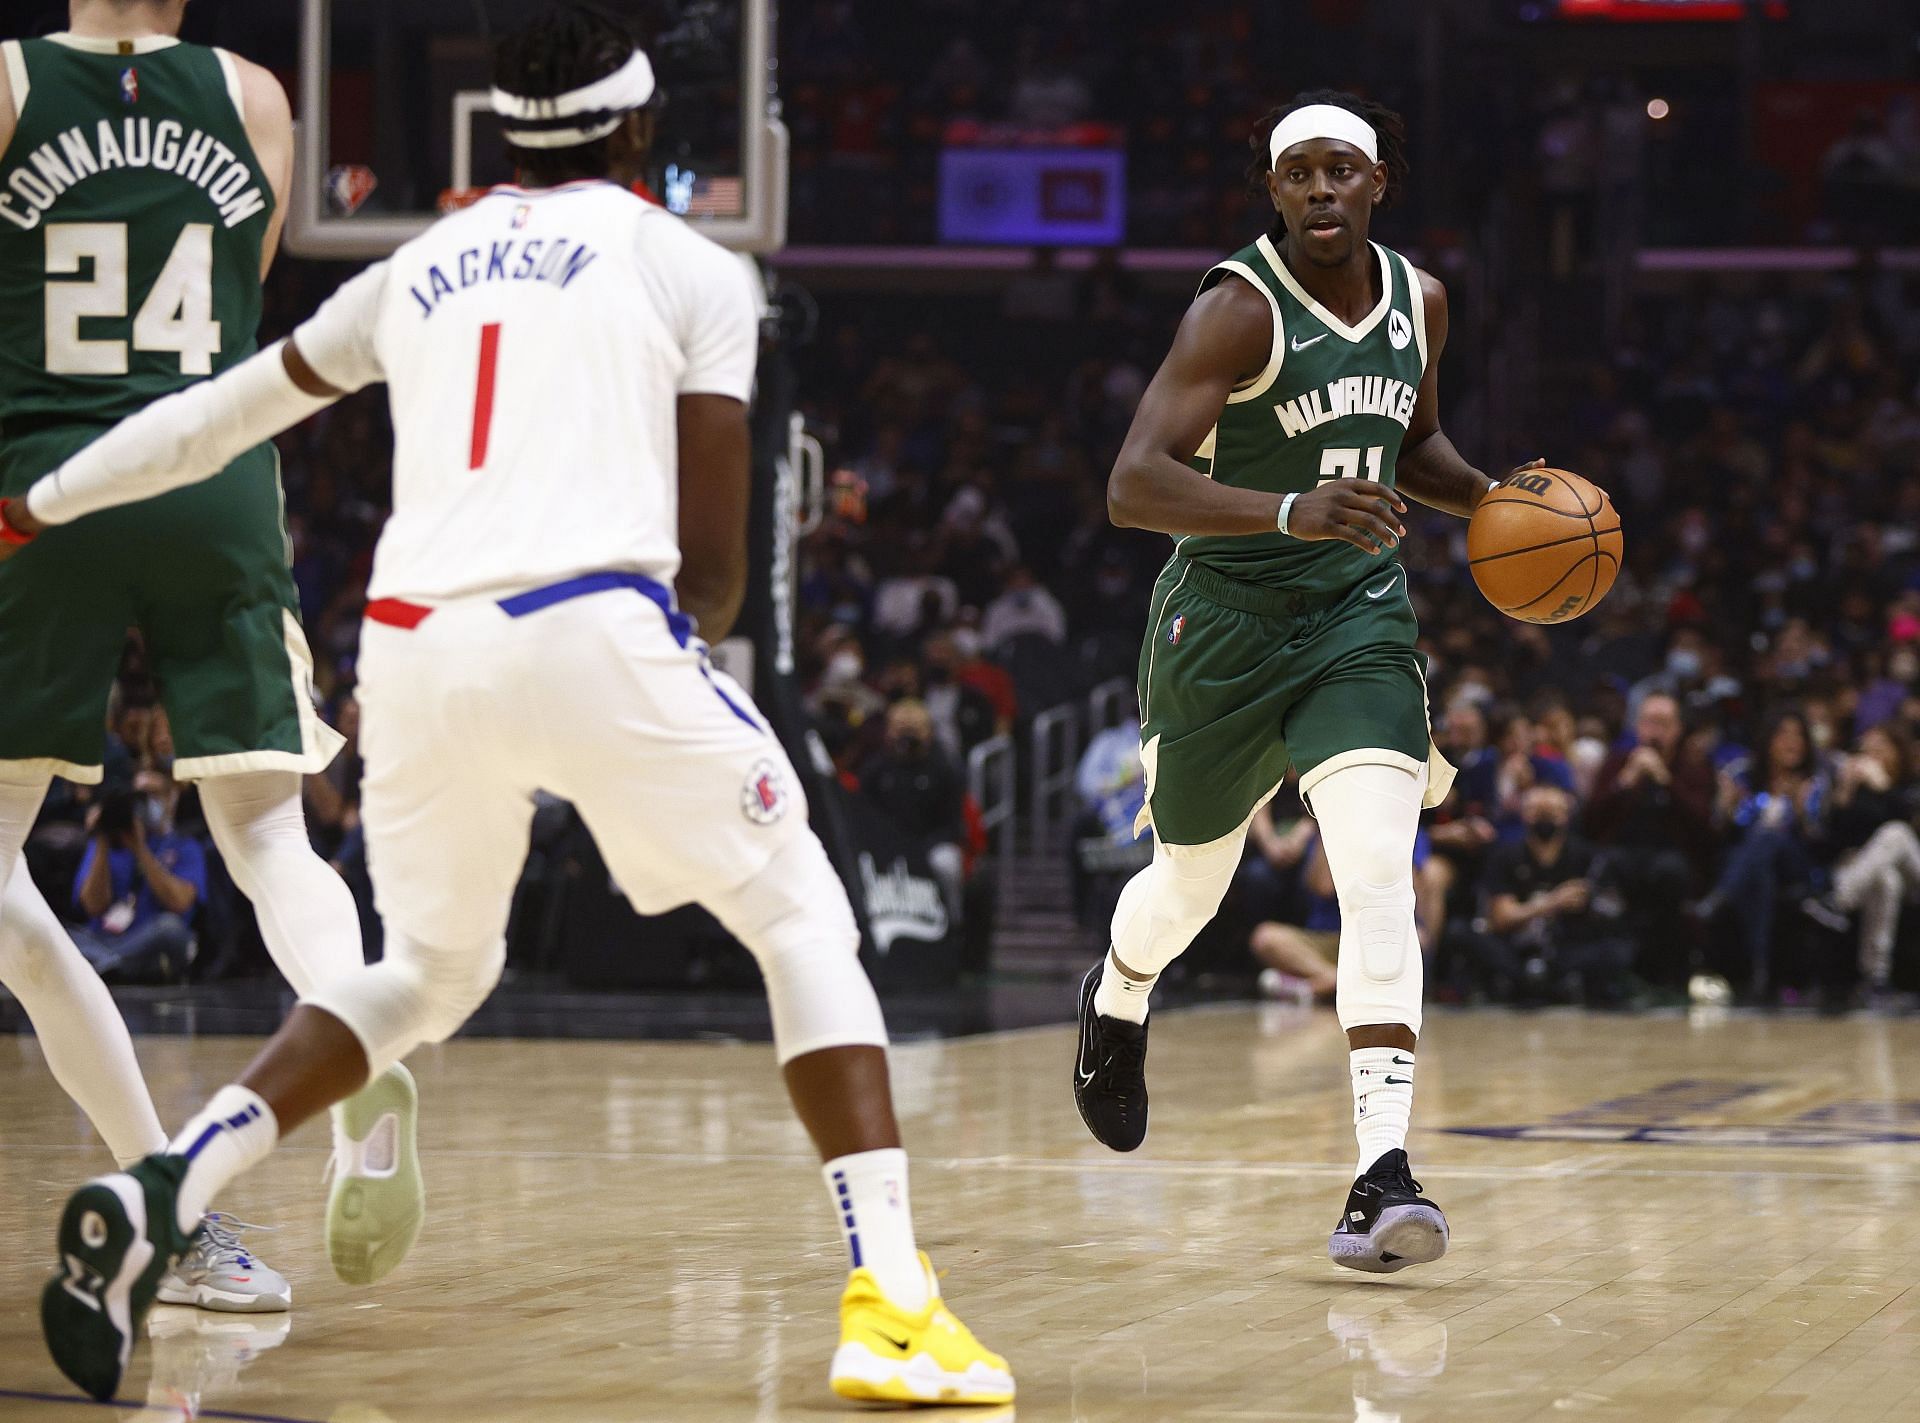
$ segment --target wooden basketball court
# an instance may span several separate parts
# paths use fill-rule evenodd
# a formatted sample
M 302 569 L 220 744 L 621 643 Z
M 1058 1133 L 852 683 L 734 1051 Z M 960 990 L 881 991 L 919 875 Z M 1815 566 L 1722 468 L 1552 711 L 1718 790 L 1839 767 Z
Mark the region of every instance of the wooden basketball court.
M 1336 1270 L 1322 1252 L 1353 1169 L 1345 1056 L 1331 1016 L 1237 1006 L 1164 1014 L 1153 1038 L 1154 1131 L 1142 1152 L 1117 1158 L 1086 1137 L 1067 1091 L 1068 1027 L 900 1047 L 894 1062 L 921 1234 L 961 1315 L 1015 1363 L 1021 1420 L 1332 1419 L 1480 1422 L 1558 1417 L 1689 1423 L 1920 1418 L 1920 1021 L 1436 1013 L 1422 1050 L 1413 1152 L 1417 1173 L 1453 1222 L 1454 1250 L 1438 1265 L 1381 1280 Z M 161 1307 L 117 1409 L 81 1401 L 45 1359 L 35 1317 L 59 1198 L 106 1159 L 45 1071 L 31 1037 L 0 1038 L 0 1416 L 20 1423 L 95 1417 L 311 1420 L 764 1420 L 845 1416 L 824 1386 L 843 1259 L 810 1153 L 789 1116 L 765 1045 L 462 1041 L 419 1055 L 432 1217 L 412 1260 L 380 1288 L 350 1291 L 329 1276 L 319 1241 L 324 1131 L 309 1126 L 223 1205 L 282 1229 L 253 1243 L 296 1283 L 292 1316 L 234 1317 Z M 165 1118 L 175 1123 L 251 1055 L 255 1040 L 146 1038 L 139 1044 Z

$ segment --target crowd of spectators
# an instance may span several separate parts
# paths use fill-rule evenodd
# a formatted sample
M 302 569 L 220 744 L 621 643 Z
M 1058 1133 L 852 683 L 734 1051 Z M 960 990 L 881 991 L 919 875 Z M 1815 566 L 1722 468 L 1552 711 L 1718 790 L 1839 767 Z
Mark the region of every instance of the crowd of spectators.
M 1851 988 L 1882 994 L 1912 980 L 1910 893 L 1920 882 L 1920 769 L 1911 752 L 1920 717 L 1920 283 L 1872 265 L 1824 287 L 1700 285 L 1644 294 L 1613 351 L 1542 370 L 1547 416 L 1522 449 L 1469 449 L 1496 471 L 1539 452 L 1608 488 L 1624 518 L 1628 562 L 1611 596 L 1580 622 L 1549 630 L 1500 618 L 1471 586 L 1460 522 L 1417 509 L 1403 553 L 1424 635 L 1436 737 L 1461 770 L 1454 796 L 1431 816 L 1422 847 L 1432 884 L 1422 922 L 1440 982 L 1464 994 L 1625 1001 L 1695 989 L 1752 997 Z M 836 296 L 816 344 L 797 352 L 802 410 L 829 446 L 828 516 L 802 547 L 795 628 L 803 695 L 844 783 L 925 844 L 953 903 L 984 845 L 963 769 L 972 747 L 1135 667 L 1141 619 L 1167 540 L 1108 524 L 1103 479 L 1184 299 L 1139 290 L 1112 264 L 1045 276 L 1065 299 Z M 354 735 L 353 667 L 372 544 L 385 513 L 390 435 L 378 392 L 354 397 L 282 438 L 295 575 L 327 716 Z M 1323 930 L 1329 913 L 1308 835 L 1281 802 L 1260 836 L 1232 955 L 1322 987 L 1262 923 Z M 315 837 L 368 901 L 357 817 L 358 758 L 350 748 L 308 791 Z M 270 326 L 308 309 L 338 271 L 293 265 L 270 286 Z M 67 817 L 69 858 L 50 898 L 84 921 L 101 888 L 78 898 L 91 804 Z M 137 846 L 124 836 L 105 845 L 108 900 L 140 903 Z M 224 893 L 217 864 L 184 914 L 155 889 L 146 908 L 206 931 Z M 137 726 L 120 732 L 129 759 L 160 773 L 166 758 Z M 1091 803 L 1114 799 L 1126 776 L 1111 764 L 1089 779 Z M 1109 804 L 1092 839 L 1125 840 L 1131 816 Z M 1471 377 L 1449 388 L 1449 407 L 1474 401 Z M 191 796 L 165 818 L 191 826 Z

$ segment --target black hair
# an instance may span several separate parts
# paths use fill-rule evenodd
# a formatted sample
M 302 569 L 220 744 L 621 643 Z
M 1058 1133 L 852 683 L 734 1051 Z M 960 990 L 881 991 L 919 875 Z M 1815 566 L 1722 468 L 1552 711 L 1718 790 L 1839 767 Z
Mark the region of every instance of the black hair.
M 524 26 L 503 36 L 495 45 L 492 82 L 515 97 L 554 97 L 605 78 L 627 63 L 639 41 L 632 27 L 623 19 L 593 4 L 577 1 L 549 5 Z M 508 144 L 509 157 L 530 180 L 543 186 L 580 177 L 605 177 L 611 169 L 606 137 L 587 143 L 559 149 L 537 149 Z
M 1386 184 L 1380 207 L 1391 206 L 1405 187 L 1410 171 L 1406 150 L 1406 124 L 1401 115 L 1386 106 L 1345 91 L 1318 89 L 1300 93 L 1287 103 L 1268 112 L 1256 125 L 1249 142 L 1254 154 L 1247 171 L 1249 185 L 1264 198 L 1268 195 L 1266 179 L 1272 168 L 1269 146 L 1273 131 L 1286 116 L 1302 108 L 1322 104 L 1343 108 L 1359 116 L 1375 130 L 1378 141 L 1378 158 L 1387 168 Z

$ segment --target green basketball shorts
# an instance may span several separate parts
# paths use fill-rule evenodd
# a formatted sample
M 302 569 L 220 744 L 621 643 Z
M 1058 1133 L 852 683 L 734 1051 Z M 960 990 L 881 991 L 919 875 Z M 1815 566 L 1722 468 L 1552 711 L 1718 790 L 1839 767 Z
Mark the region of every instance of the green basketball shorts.
M 263 444 L 208 481 L 49 529 L 0 568 L 0 772 L 50 773 L 88 784 L 101 780 L 108 701 L 130 627 L 140 628 L 176 746 L 175 776 L 183 780 L 258 770 L 319 771 L 343 743 L 314 710 L 311 656 L 300 628 L 283 524 L 277 453 Z M 101 432 L 98 427 L 61 425 L 0 438 L 0 494 L 15 496 Z
M 1280 785 L 1290 765 L 1298 771 L 1303 797 L 1325 776 L 1350 764 L 1386 763 L 1429 772 L 1427 804 L 1439 803 L 1451 785 L 1453 770 L 1432 745 L 1421 654 L 1414 649 L 1418 630 L 1401 566 L 1388 564 L 1343 593 L 1294 593 L 1245 583 L 1176 554 L 1157 580 L 1138 672 L 1148 800 L 1142 818 L 1165 845 L 1198 847 L 1235 834 Z

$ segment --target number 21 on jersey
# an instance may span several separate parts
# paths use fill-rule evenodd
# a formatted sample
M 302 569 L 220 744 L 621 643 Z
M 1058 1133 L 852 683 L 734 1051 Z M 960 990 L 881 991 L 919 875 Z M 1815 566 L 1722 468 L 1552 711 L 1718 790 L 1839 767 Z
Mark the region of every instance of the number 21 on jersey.
M 1327 448 L 1322 451 L 1319 485 L 1336 479 L 1362 477 L 1376 482 L 1380 480 L 1384 446 L 1373 446 L 1363 450 L 1358 448 Z M 1366 470 L 1363 477 L 1360 473 L 1361 462 L 1364 455 Z
M 51 223 L 46 227 L 45 369 L 52 374 L 117 376 L 129 372 L 129 341 L 121 338 L 82 337 L 81 320 L 124 318 L 128 310 L 128 231 L 125 222 Z M 180 375 L 209 375 L 221 346 L 221 323 L 212 316 L 213 226 L 199 223 L 184 225 L 168 258 L 133 319 L 130 334 L 134 351 L 177 353 Z

